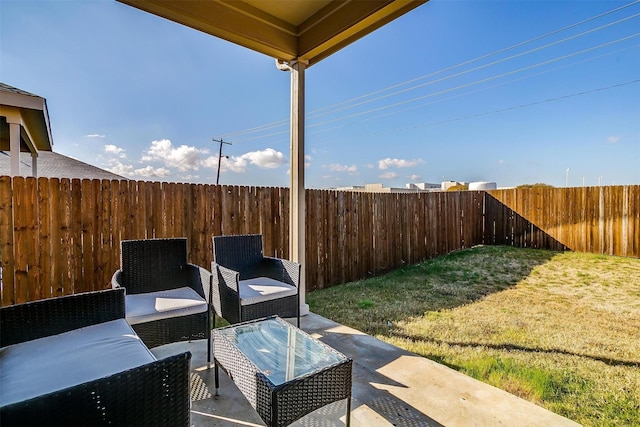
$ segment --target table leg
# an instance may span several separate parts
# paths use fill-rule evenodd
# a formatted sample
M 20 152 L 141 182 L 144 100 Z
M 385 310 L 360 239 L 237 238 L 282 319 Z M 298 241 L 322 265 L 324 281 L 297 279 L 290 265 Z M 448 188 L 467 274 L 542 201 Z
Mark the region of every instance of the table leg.
M 347 397 L 346 423 L 346 427 L 350 427 L 351 408 L 351 397 L 349 397 L 348 399 Z
M 215 369 L 214 373 L 215 379 L 215 395 L 218 396 L 219 394 L 219 369 L 217 361 L 214 358 L 214 363 Z

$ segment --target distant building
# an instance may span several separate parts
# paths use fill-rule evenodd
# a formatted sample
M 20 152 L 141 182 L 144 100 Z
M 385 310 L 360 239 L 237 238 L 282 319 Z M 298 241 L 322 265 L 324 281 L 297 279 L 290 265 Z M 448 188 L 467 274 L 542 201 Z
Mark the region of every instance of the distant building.
M 466 183 L 465 182 L 451 181 L 443 181 L 441 184 L 441 191 L 446 191 L 450 188 L 456 186 L 462 185 L 466 185 Z
M 475 182 L 469 183 L 469 189 L 470 191 L 475 190 L 496 190 L 497 186 L 496 182 L 492 182 L 478 181 L 480 182 Z
M 434 183 L 407 183 L 405 188 L 384 187 L 381 183 L 366 184 L 363 186 L 357 186 L 341 187 L 335 188 L 335 190 L 344 191 L 364 192 L 375 193 L 405 193 L 428 192 L 446 191 L 450 188 L 456 186 L 468 186 L 469 190 L 493 190 L 497 188 L 496 182 L 483 182 L 485 181 L 469 183 L 458 181 L 444 181 L 440 184 Z
M 363 186 L 359 186 L 339 187 L 334 189 L 341 191 L 365 192 L 372 193 L 415 193 L 416 191 L 414 188 L 413 190 L 406 188 L 397 188 L 383 187 L 383 183 L 374 183 L 372 184 L 366 184 Z
M 407 183 L 405 188 L 415 191 L 441 191 L 441 184 L 437 183 Z

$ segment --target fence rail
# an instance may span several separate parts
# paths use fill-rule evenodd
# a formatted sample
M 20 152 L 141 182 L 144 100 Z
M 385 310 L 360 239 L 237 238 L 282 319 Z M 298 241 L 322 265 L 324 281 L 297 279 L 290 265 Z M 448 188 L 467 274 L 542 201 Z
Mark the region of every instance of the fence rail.
M 213 235 L 253 233 L 263 233 L 265 254 L 288 258 L 289 191 L 285 188 L 248 187 L 130 181 L 84 180 L 12 177 L 4 176 L 0 178 L 0 254 L 2 270 L 1 304 L 6 305 L 55 296 L 107 288 L 113 273 L 120 265 L 120 240 L 162 237 L 188 237 L 190 262 L 206 267 L 210 266 Z M 308 291 L 367 277 L 395 268 L 478 244 L 506 244 L 525 247 L 575 250 L 635 257 L 640 256 L 640 186 L 574 189 L 477 191 L 443 193 L 381 194 L 312 190 L 306 192 L 307 219 L 305 272 Z

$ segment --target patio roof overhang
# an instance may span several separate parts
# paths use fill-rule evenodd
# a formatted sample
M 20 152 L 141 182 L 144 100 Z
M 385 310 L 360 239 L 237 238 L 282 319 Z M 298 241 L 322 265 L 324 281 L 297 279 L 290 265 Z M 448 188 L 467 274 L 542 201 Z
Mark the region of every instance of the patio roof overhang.
M 129 5 L 245 47 L 283 61 L 301 60 L 310 66 L 335 52 L 424 3 L 428 0 L 273 0 L 117 0 Z
M 305 254 L 304 118 L 305 114 L 304 103 L 305 69 L 406 13 L 427 2 L 429 0 L 117 0 L 117 1 L 248 48 L 276 59 L 281 70 L 291 71 L 290 209 L 289 255 L 291 260 L 304 264 Z M 306 314 L 308 308 L 304 302 L 305 282 L 303 265 L 300 282 L 301 314 Z

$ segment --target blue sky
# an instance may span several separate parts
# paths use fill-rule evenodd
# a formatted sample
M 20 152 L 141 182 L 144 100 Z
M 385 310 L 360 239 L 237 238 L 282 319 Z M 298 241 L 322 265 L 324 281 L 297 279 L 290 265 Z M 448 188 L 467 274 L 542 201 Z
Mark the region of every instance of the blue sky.
M 378 183 L 399 188 L 410 182 L 495 181 L 501 187 L 540 182 L 560 186 L 640 184 L 640 3 L 631 1 L 493 1 L 433 0 L 309 68 L 306 75 L 306 187 L 321 188 Z M 234 145 L 224 145 L 220 183 L 238 185 L 289 186 L 289 74 L 275 69 L 274 59 L 110 0 L 74 1 L 0 0 L 0 81 L 47 98 L 55 151 L 134 179 L 216 183 L 218 144 L 211 140 L 222 138 Z

